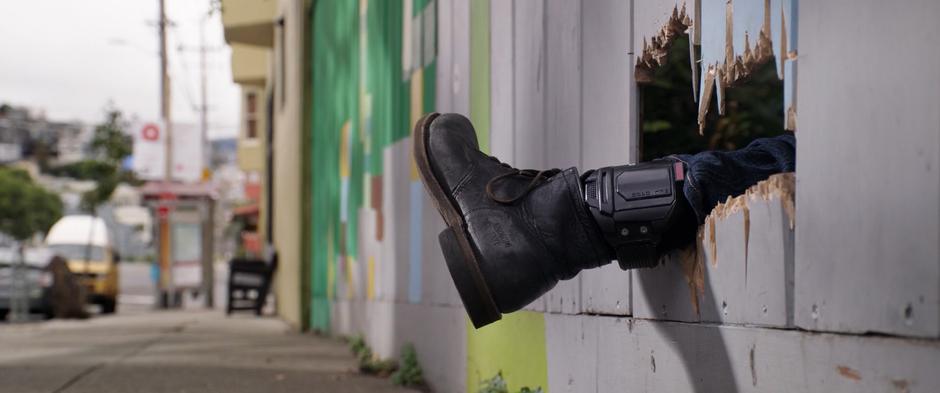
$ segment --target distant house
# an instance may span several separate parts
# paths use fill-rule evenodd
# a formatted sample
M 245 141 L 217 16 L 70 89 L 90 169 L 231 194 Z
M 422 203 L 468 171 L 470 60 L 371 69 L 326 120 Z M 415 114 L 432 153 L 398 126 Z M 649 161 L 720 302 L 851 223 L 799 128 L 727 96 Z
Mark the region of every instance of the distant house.
M 30 139 L 29 132 L 27 125 L 29 117 L 28 111 L 23 108 L 16 108 L 5 105 L 0 110 L 0 163 L 8 163 L 21 160 L 24 156 L 23 151 L 24 147 L 28 144 Z
M 94 134 L 94 127 L 89 125 L 83 125 L 75 123 L 62 123 L 58 129 L 58 138 L 56 146 L 57 156 L 56 160 L 58 164 L 67 164 L 83 160 L 89 158 L 90 152 L 90 144 Z
M 31 158 L 39 160 L 47 160 L 55 164 L 65 164 L 82 160 L 88 158 L 90 151 L 89 147 L 94 133 L 93 127 L 84 125 L 79 122 L 61 122 L 49 121 L 41 114 L 37 115 L 32 113 L 27 108 L 4 105 L 0 107 L 0 163 L 8 163 Z

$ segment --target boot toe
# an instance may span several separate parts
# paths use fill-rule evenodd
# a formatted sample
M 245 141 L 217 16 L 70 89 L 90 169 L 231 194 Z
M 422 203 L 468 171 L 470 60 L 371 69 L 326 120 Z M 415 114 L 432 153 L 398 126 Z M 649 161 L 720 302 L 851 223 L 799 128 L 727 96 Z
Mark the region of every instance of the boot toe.
M 474 128 L 467 118 L 459 114 L 450 113 L 437 116 L 431 123 L 428 131 L 427 152 L 429 162 L 434 174 L 435 178 L 445 186 L 447 191 L 451 191 L 474 165 L 479 147 Z
M 449 143 L 454 143 L 463 144 L 473 149 L 478 150 L 479 146 L 475 130 L 470 120 L 461 114 L 453 113 L 445 113 L 435 118 L 432 122 L 430 127 L 431 133 L 431 138 L 439 137 Z

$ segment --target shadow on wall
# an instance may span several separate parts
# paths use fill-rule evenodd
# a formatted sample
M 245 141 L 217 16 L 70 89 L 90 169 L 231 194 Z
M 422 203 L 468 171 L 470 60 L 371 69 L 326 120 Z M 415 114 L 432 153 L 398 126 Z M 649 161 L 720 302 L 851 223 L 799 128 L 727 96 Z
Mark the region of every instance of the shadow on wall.
M 704 132 L 700 133 L 698 124 L 699 106 L 694 95 L 692 78 L 688 35 L 680 34 L 671 42 L 665 62 L 654 70 L 648 83 L 639 83 L 641 144 L 642 161 L 646 161 L 676 153 L 695 153 L 707 150 L 730 150 L 742 148 L 755 139 L 780 135 L 786 132 L 783 128 L 783 82 L 778 78 L 773 58 L 757 67 L 746 82 L 725 92 L 723 114 L 715 110 L 707 112 Z M 680 358 L 695 392 L 738 392 L 728 346 L 719 328 L 686 328 L 676 324 L 652 324 Z M 689 302 L 689 292 L 681 289 L 687 288 L 687 277 L 678 265 L 654 275 L 634 274 L 634 281 L 646 300 L 655 299 L 656 304 L 646 303 L 647 310 L 659 310 L 660 305 L 678 305 Z M 701 270 L 702 283 L 695 293 L 692 308 L 696 318 L 706 315 L 720 315 L 719 300 L 704 298 L 714 295 L 708 269 L 698 266 Z M 678 264 L 679 253 L 672 254 L 663 264 Z M 655 365 L 655 357 L 651 353 L 651 363 Z M 668 320 L 664 307 L 662 318 Z M 702 259 L 693 263 L 705 263 Z
M 664 338 L 661 342 L 671 343 L 672 350 L 677 353 L 696 392 L 706 393 L 711 392 L 719 392 L 734 393 L 738 391 L 728 348 L 719 329 L 703 329 L 699 328 L 681 329 L 672 324 L 652 324 Z M 643 293 L 645 299 L 657 299 L 657 304 L 648 304 L 649 309 L 654 309 L 660 304 L 676 304 L 687 301 L 690 293 L 683 291 L 663 291 L 657 281 L 634 280 L 634 285 L 638 285 Z M 703 301 L 699 295 L 699 315 L 717 315 L 716 301 Z M 705 294 L 711 297 L 713 293 L 707 270 L 702 267 L 704 276 L 701 293 L 693 295 Z M 676 282 L 669 288 L 678 288 L 685 287 L 686 277 L 680 273 L 668 277 Z M 677 263 L 673 254 L 663 263 Z M 651 362 L 655 363 L 655 358 L 651 358 Z

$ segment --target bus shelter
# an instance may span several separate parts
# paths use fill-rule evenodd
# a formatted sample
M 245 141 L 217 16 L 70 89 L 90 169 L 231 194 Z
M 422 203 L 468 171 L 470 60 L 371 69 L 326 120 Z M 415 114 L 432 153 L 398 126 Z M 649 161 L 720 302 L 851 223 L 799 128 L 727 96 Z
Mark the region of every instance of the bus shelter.
M 184 293 L 201 298 L 206 308 L 212 308 L 214 304 L 213 287 L 214 279 L 213 268 L 214 254 L 215 206 L 217 195 L 212 184 L 206 183 L 191 184 L 170 182 L 148 182 L 142 188 L 143 200 L 154 218 L 154 238 L 157 242 L 156 247 L 155 276 L 158 304 L 159 308 L 173 308 L 181 306 Z

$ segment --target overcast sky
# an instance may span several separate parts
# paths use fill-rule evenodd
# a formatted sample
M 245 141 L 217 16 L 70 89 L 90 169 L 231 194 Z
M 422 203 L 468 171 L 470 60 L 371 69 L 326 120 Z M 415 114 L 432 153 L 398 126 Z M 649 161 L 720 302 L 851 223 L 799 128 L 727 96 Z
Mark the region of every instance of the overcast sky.
M 159 115 L 159 69 L 157 21 L 157 0 L 2 0 L 0 7 L 0 102 L 44 111 L 50 120 L 78 120 L 92 123 L 101 121 L 105 107 L 109 101 L 130 116 L 142 119 L 156 119 Z M 170 70 L 172 81 L 173 121 L 198 124 L 199 114 L 195 108 L 200 102 L 199 67 L 200 21 L 209 10 L 209 0 L 165 0 L 168 17 L 177 25 L 169 31 Z M 224 42 L 220 17 L 216 14 L 205 25 L 207 45 L 213 49 L 207 56 L 210 137 L 234 136 L 237 132 L 239 102 L 238 87 L 231 80 L 230 51 Z

